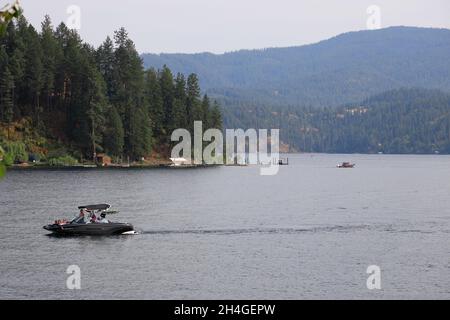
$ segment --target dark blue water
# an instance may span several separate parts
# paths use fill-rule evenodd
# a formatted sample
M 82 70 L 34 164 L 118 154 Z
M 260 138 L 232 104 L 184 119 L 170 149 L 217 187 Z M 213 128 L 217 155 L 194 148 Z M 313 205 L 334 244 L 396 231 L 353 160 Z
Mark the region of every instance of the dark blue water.
M 450 299 L 450 157 L 445 156 L 329 155 L 290 155 L 290 166 L 282 166 L 277 176 L 260 176 L 257 167 L 222 167 L 199 169 L 9 171 L 0 184 L 0 298 L 85 299 L 121 298 L 156 299 L 233 299 L 372 298 L 399 298 Z M 140 235 L 103 238 L 49 238 L 42 226 L 58 218 L 71 218 L 79 204 L 109 203 L 122 212 L 113 219 L 133 223 L 139 231 Z M 366 269 L 370 264 L 381 267 L 381 290 L 368 290 Z M 81 290 L 69 290 L 66 286 L 68 265 L 78 265 L 81 270 Z M 349 160 L 357 163 L 356 169 L 336 169 L 336 163 Z

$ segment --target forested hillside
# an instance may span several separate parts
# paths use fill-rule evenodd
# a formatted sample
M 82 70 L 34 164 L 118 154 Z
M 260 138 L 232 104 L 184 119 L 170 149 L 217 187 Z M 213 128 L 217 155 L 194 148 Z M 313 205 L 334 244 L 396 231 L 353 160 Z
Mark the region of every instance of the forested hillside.
M 218 56 L 209 54 L 191 55 L 145 55 L 144 59 L 156 68 L 144 69 L 143 62 L 125 29 L 116 30 L 112 39 L 108 37 L 98 49 L 82 41 L 76 31 L 70 30 L 62 23 L 55 28 L 47 16 L 39 31 L 20 16 L 0 38 L 0 141 L 5 162 L 10 163 L 41 159 L 56 164 L 92 160 L 95 153 L 107 153 L 117 161 L 141 159 L 155 153 L 167 156 L 170 148 L 170 134 L 176 128 L 192 129 L 194 120 L 202 120 L 205 128 L 222 128 L 222 111 L 224 115 L 224 128 L 280 128 L 281 141 L 289 145 L 290 151 L 346 153 L 450 153 L 450 97 L 447 91 L 450 86 L 450 30 L 398 28 L 350 33 L 311 46 L 236 52 Z M 201 92 L 201 82 L 205 91 L 222 100 L 222 107 Z M 180 73 L 174 74 L 164 63 Z
M 290 151 L 340 153 L 416 153 L 420 154 L 441 153 L 450 154 L 450 95 L 437 90 L 417 89 L 398 89 L 374 96 L 359 103 L 352 103 L 337 108 L 297 107 L 286 107 L 282 108 L 248 104 L 225 109 L 226 126 L 231 124 L 244 128 L 280 128 L 281 140 L 290 145 Z
M 211 96 L 226 100 L 231 105 L 243 102 L 270 105 L 284 105 L 334 107 L 353 101 L 360 101 L 376 94 L 404 87 L 420 87 L 450 91 L 450 30 L 407 27 L 393 27 L 387 29 L 350 32 L 316 44 L 296 47 L 266 49 L 262 50 L 245 50 L 218 55 L 206 53 L 198 54 L 146 54 L 142 55 L 146 67 L 160 67 L 165 64 L 175 71 L 188 73 L 195 72 L 200 76 L 202 86 Z
M 152 149 L 167 150 L 172 130 L 176 128 L 192 128 L 194 120 L 202 120 L 205 128 L 213 127 L 220 128 L 222 123 L 219 107 L 206 96 L 201 97 L 198 77 L 194 74 L 185 75 L 178 73 L 175 77 L 169 68 L 152 69 L 145 71 L 141 59 L 125 29 L 116 31 L 112 40 L 109 36 L 98 49 L 82 41 L 78 33 L 68 29 L 63 22 L 55 29 L 47 16 L 39 32 L 22 16 L 15 22 L 10 23 L 4 35 L 0 36 L 0 144 L 4 147 L 8 163 L 26 161 L 31 155 L 33 159 L 56 159 L 72 161 L 83 159 L 92 159 L 95 153 L 104 152 L 117 159 L 129 158 L 135 161 L 150 154 Z
M 321 152 L 366 153 L 382 152 L 387 153 L 450 153 L 449 119 L 450 67 L 450 30 L 441 29 L 402 27 L 394 27 L 385 29 L 347 33 L 316 44 L 297 47 L 245 50 L 218 55 L 206 53 L 198 54 L 146 54 L 142 56 L 145 66 L 157 67 L 165 64 L 177 71 L 198 73 L 201 77 L 205 91 L 211 96 L 220 99 L 223 105 L 225 126 L 232 128 L 280 128 L 281 140 L 289 145 L 291 151 Z

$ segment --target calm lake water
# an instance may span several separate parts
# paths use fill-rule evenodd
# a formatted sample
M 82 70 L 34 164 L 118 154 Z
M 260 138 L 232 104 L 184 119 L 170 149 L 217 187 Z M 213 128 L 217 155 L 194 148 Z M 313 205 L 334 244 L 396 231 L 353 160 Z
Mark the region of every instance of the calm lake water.
M 450 156 L 324 155 L 290 155 L 290 165 L 281 167 L 277 176 L 260 176 L 257 167 L 221 167 L 201 169 L 43 170 L 9 171 L 0 184 L 0 299 L 133 299 L 333 299 L 450 298 Z M 111 203 L 120 213 L 114 220 L 133 223 L 141 234 L 132 236 L 65 238 L 48 237 L 42 226 L 58 218 L 69 218 L 77 213 L 76 206 L 90 203 Z M 68 290 L 66 286 L 68 265 L 78 265 L 81 269 L 81 290 Z M 367 290 L 368 265 L 378 265 L 381 269 L 381 290 Z M 343 161 L 357 162 L 356 169 L 336 169 L 336 164 Z

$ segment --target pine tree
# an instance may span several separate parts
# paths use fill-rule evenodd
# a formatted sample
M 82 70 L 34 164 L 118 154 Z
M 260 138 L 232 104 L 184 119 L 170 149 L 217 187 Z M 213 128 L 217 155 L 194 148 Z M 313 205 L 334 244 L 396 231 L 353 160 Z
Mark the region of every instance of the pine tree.
M 116 48 L 114 53 L 115 57 L 114 62 L 114 77 L 113 81 L 114 85 L 112 100 L 116 103 L 121 103 L 126 104 L 137 105 L 142 103 L 144 84 L 144 72 L 142 62 L 133 42 L 128 37 L 127 31 L 123 28 L 116 31 L 114 36 Z
M 188 99 L 192 100 L 199 99 L 200 97 L 200 89 L 198 77 L 196 74 L 191 74 L 188 76 L 187 83 L 187 91 Z
M 152 134 L 150 123 L 148 116 L 145 109 L 140 106 L 134 113 L 130 115 L 130 122 L 129 145 L 129 154 L 133 159 L 138 160 L 147 155 L 151 152 Z
M 45 16 L 44 22 L 42 24 L 42 30 L 40 36 L 42 50 L 45 54 L 43 55 L 42 62 L 43 69 L 42 76 L 42 91 L 44 108 L 48 111 L 51 111 L 53 108 L 53 101 L 55 86 L 55 77 L 57 57 L 62 54 L 55 37 L 51 20 L 49 16 Z
M 112 98 L 114 95 L 114 73 L 115 61 L 114 48 L 114 44 L 110 37 L 108 36 L 101 46 L 98 49 L 96 53 L 96 59 L 99 70 L 103 77 L 105 81 L 107 90 L 107 94 L 108 98 Z
M 103 138 L 104 145 L 105 151 L 109 154 L 113 156 L 119 157 L 123 154 L 124 142 L 124 131 L 122 121 L 119 114 L 114 106 L 110 106 L 107 118 L 106 127 Z
M 14 107 L 12 94 L 14 89 L 14 80 L 12 75 L 7 65 L 4 70 L 1 74 L 0 81 L 0 106 L 1 114 L 3 119 L 2 120 L 9 124 L 12 122 L 14 115 Z
M 43 83 L 43 66 L 42 61 L 43 57 L 43 53 L 39 39 L 39 35 L 31 24 L 28 28 L 28 37 L 27 37 L 25 58 L 27 62 L 25 69 L 25 77 L 27 93 L 26 98 L 26 102 L 32 109 L 26 111 L 27 114 L 31 115 L 34 121 L 35 125 L 40 126 L 40 116 L 42 112 L 40 101 Z
M 175 82 L 175 90 L 172 114 L 173 122 L 173 129 L 184 128 L 188 128 L 188 118 L 189 118 L 186 105 L 187 104 L 186 85 L 186 81 L 184 75 L 178 72 Z
M 169 68 L 167 66 L 163 66 L 163 68 L 160 72 L 159 79 L 161 89 L 163 105 L 164 115 L 164 127 L 167 136 L 171 132 L 173 128 L 172 111 L 173 105 L 173 101 L 175 97 L 174 91 L 175 91 L 173 75 Z
M 184 103 L 181 99 L 175 98 L 173 104 L 173 111 L 172 109 L 173 121 L 174 129 L 185 129 L 187 126 L 186 108 Z
M 26 47 L 25 46 L 27 31 L 27 27 L 25 18 L 21 17 L 17 23 L 10 23 L 7 29 L 7 33 L 5 36 L 5 50 L 8 60 L 8 67 L 14 79 L 15 85 L 12 95 L 14 105 L 16 108 L 20 106 L 19 99 L 24 91 L 21 91 L 25 82 L 25 51 Z M 20 31 L 18 30 L 20 25 Z M 19 110 L 15 110 L 16 113 Z
M 203 117 L 202 122 L 203 120 L 203 125 L 204 129 L 208 129 L 211 128 L 212 120 L 212 116 L 210 106 L 210 101 L 209 97 L 205 94 L 202 101 L 202 111 Z
M 185 101 L 187 97 L 186 94 L 186 81 L 184 75 L 180 73 L 178 73 L 176 78 L 175 81 L 175 90 L 174 97 L 184 104 L 187 102 Z
M 136 133 L 143 132 L 144 135 L 147 131 L 151 131 L 151 123 L 148 118 L 146 102 L 144 95 L 144 72 L 141 60 L 133 42 L 129 39 L 126 29 L 122 28 L 115 32 L 114 36 L 116 47 L 115 51 L 114 80 L 114 86 L 112 100 L 113 104 L 117 107 L 122 118 L 125 134 L 125 153 L 131 156 L 142 155 L 141 151 L 146 148 L 143 145 L 142 139 L 146 140 L 146 138 L 140 138 L 136 137 Z M 145 116 L 145 124 L 149 128 L 141 128 L 141 119 L 135 119 L 137 113 L 141 114 L 143 112 Z
M 6 52 L 6 50 L 4 46 L 0 45 L 0 122 L 5 120 L 4 119 L 5 109 L 4 103 L 2 103 L 4 92 L 5 90 L 7 93 L 7 85 L 6 87 L 4 83 L 3 85 L 4 79 L 4 72 L 5 72 L 8 65 L 8 56 Z
M 149 115 L 152 123 L 153 133 L 158 137 L 162 136 L 166 134 L 164 126 L 165 117 L 164 112 L 164 108 L 163 103 L 162 94 L 157 72 L 153 69 L 146 70 L 146 73 L 145 95 L 147 100 L 149 111 Z
M 187 81 L 187 101 L 188 123 L 189 129 L 192 135 L 194 132 L 194 121 L 203 121 L 203 116 L 202 107 L 200 99 L 200 90 L 198 78 L 196 74 L 189 74 Z
M 85 91 L 89 98 L 87 105 L 88 109 L 85 114 L 87 119 L 90 124 L 90 140 L 92 144 L 92 150 L 95 156 L 97 151 L 103 151 L 101 146 L 103 141 L 102 141 L 105 121 L 104 112 L 106 103 L 105 94 L 105 84 L 100 72 L 96 69 L 93 61 L 91 61 L 90 66 L 86 68 L 89 72 L 85 82 L 90 88 Z
M 214 105 L 211 111 L 211 128 L 222 130 L 222 115 L 221 113 L 219 104 L 215 100 Z
M 90 159 L 92 158 L 92 121 L 88 115 L 88 111 L 90 110 L 93 96 L 97 90 L 93 74 L 92 65 L 90 56 L 90 49 L 82 44 L 78 34 L 74 31 L 70 30 L 62 23 L 57 29 L 57 38 L 59 42 L 64 49 L 64 56 L 58 69 L 56 90 L 58 95 L 58 108 L 63 111 L 65 118 L 65 126 L 67 135 L 76 145 L 82 152 L 86 156 Z

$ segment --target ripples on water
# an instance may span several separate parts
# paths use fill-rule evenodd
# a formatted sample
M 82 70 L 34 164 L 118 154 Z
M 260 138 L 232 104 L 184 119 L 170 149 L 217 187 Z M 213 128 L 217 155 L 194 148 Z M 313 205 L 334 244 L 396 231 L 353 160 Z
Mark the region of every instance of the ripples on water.
M 328 226 L 304 228 L 260 228 L 238 229 L 208 230 L 152 230 L 140 231 L 137 233 L 142 235 L 165 234 L 200 234 L 205 235 L 209 234 L 220 235 L 247 234 L 255 233 L 276 234 L 292 234 L 310 232 L 314 233 L 327 232 L 342 232 L 346 233 L 365 230 L 373 230 L 391 232 L 407 232 L 430 233 L 434 233 L 437 231 L 415 230 L 408 229 L 404 230 L 396 230 L 389 225 L 382 225 L 378 226 L 374 225 L 337 225 L 335 226 Z M 448 230 L 444 230 L 440 232 L 448 233 Z
M 117 298 L 182 299 L 267 299 L 336 298 L 450 298 L 450 156 L 436 156 L 290 155 L 290 166 L 281 167 L 278 176 L 262 177 L 254 167 L 227 167 L 190 170 L 90 170 L 10 171 L 0 185 L 0 298 L 89 299 Z M 42 225 L 59 218 L 70 218 L 78 205 L 95 202 L 111 204 L 122 213 L 114 219 L 134 223 L 139 235 L 102 238 L 84 237 L 47 237 Z M 369 291 L 366 287 L 366 267 L 373 264 L 380 265 L 382 272 L 382 291 Z M 66 267 L 72 264 L 78 264 L 82 271 L 82 291 L 66 290 Z M 348 170 L 334 168 L 341 161 L 357 162 L 357 168 Z

